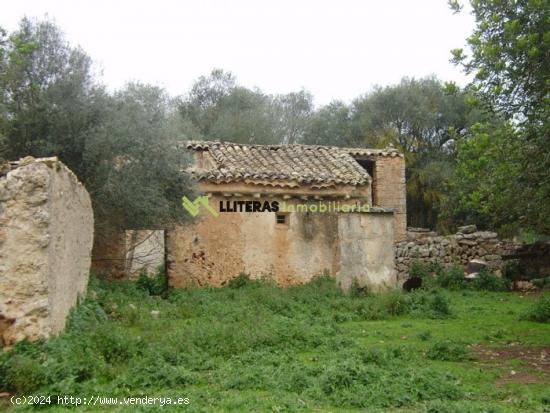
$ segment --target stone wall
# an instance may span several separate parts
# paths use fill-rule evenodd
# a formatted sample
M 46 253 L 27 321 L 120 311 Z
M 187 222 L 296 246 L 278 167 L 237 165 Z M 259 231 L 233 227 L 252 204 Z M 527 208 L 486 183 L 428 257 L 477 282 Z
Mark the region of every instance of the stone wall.
M 440 236 L 435 233 L 418 229 L 408 230 L 407 235 L 407 240 L 396 243 L 395 257 L 398 274 L 398 278 L 402 281 L 407 278 L 410 265 L 415 261 L 430 263 L 437 262 L 444 265 L 454 263 L 465 265 L 472 259 L 480 259 L 488 263 L 488 268 L 499 273 L 503 264 L 502 256 L 508 254 L 518 246 L 510 240 L 500 240 L 495 232 L 485 231 L 478 231 L 474 224 L 468 226 L 460 227 L 458 233 L 447 236 Z
M 86 190 L 69 169 L 55 158 L 36 159 L 28 157 L 3 168 L 4 174 L 0 178 L 0 338 L 3 345 L 10 345 L 19 340 L 45 338 L 64 329 L 67 313 L 75 304 L 79 295 L 84 294 L 87 287 L 93 237 L 93 216 L 90 198 Z

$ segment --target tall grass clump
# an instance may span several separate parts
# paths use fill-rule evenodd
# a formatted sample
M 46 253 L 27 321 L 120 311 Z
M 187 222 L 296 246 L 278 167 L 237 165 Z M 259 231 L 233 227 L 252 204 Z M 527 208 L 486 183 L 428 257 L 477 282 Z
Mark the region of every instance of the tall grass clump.
M 151 275 L 144 270 L 140 271 L 137 281 L 137 286 L 151 295 L 162 295 L 167 294 L 168 286 L 165 273 L 163 265 L 157 269 L 155 273 Z
M 464 290 L 487 291 L 501 292 L 501 291 L 510 291 L 511 283 L 507 277 L 499 277 L 486 270 L 480 271 L 474 279 L 465 279 L 463 267 L 455 263 L 446 269 L 436 263 L 429 264 L 416 261 L 412 263 L 409 273 L 410 277 L 421 277 L 423 289 L 433 289 L 439 287 L 451 290 Z
M 449 341 L 437 341 L 428 348 L 426 355 L 429 359 L 433 360 L 446 361 L 451 361 L 458 362 L 466 360 L 469 356 L 466 348 L 463 344 Z
M 542 323 L 550 323 L 550 294 L 541 294 L 537 299 L 531 306 L 527 312 L 523 316 L 523 318 L 529 320 Z

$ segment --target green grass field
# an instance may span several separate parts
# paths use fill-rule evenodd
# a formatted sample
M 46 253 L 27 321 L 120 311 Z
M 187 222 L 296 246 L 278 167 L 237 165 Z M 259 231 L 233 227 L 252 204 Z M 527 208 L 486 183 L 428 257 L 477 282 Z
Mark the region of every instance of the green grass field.
M 550 412 L 550 324 L 527 321 L 522 317 L 533 305 L 537 297 L 504 292 L 429 290 L 404 295 L 397 291 L 379 295 L 370 295 L 355 290 L 349 295 L 342 294 L 330 278 L 324 277 L 302 286 L 280 289 L 266 282 L 254 282 L 241 278 L 226 288 L 168 291 L 161 299 L 135 283 L 109 283 L 92 280 L 87 299 L 72 314 L 65 333 L 44 343 L 21 343 L 0 357 L 0 390 L 19 395 L 60 395 L 116 397 L 164 396 L 189 398 L 189 404 L 180 406 L 79 406 L 75 411 L 291 412 L 295 411 L 340 412 L 368 411 L 378 412 Z M 39 410 L 64 411 L 68 406 L 12 406 L 5 396 L 0 406 L 13 411 Z

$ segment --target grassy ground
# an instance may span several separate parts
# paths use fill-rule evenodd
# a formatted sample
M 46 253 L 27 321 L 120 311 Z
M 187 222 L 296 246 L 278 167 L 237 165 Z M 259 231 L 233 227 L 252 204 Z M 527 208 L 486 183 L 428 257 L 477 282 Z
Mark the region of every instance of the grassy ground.
M 126 406 L 111 407 L 79 406 L 78 411 L 176 411 L 199 412 L 225 411 L 280 412 L 305 411 L 342 412 L 366 411 L 415 412 L 550 412 L 550 324 L 527 321 L 521 317 L 533 304 L 535 297 L 506 292 L 451 292 L 444 290 L 422 291 L 404 296 L 398 291 L 372 297 L 357 291 L 344 297 L 329 278 L 321 278 L 305 286 L 279 289 L 269 284 L 242 279 L 225 288 L 171 291 L 163 298 L 151 295 L 134 283 L 103 283 L 95 280 L 91 283 L 89 297 L 72 315 L 66 333 L 44 343 L 22 343 L 0 357 L 0 391 L 20 395 L 67 395 L 90 399 L 95 395 L 104 397 L 153 396 L 188 397 L 189 404 L 176 407 Z M 32 410 L 32 406 L 12 407 L 5 396 L 1 405 L 13 411 Z M 40 410 L 61 411 L 67 407 L 43 406 Z

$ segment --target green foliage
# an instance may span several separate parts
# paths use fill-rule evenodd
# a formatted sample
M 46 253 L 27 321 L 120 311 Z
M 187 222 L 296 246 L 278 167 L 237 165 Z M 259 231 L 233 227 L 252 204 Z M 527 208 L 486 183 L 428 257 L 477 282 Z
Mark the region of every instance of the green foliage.
M 550 294 L 542 294 L 525 314 L 523 317 L 526 319 L 542 323 L 550 323 Z
M 188 160 L 173 148 L 178 144 L 173 138 L 182 129 L 173 114 L 172 101 L 163 90 L 153 86 L 131 83 L 111 94 L 94 81 L 91 59 L 79 48 L 72 47 L 67 43 L 58 27 L 53 22 L 23 19 L 18 29 L 5 38 L 0 36 L 0 159 L 16 159 L 29 155 L 37 157 L 58 156 L 84 183 L 92 198 L 97 240 L 110 231 L 123 228 L 161 227 L 185 216 L 181 204 L 181 195 L 190 192 L 190 183 L 180 172 Z
M 459 150 L 457 169 L 458 175 L 455 188 L 458 193 L 458 207 L 461 215 L 472 214 L 474 219 L 478 216 L 487 224 L 514 234 L 526 229 L 545 234 L 550 233 L 550 207 L 548 201 L 550 194 L 550 179 L 548 174 L 550 145 L 548 140 L 550 111 L 550 58 L 550 8 L 545 1 L 532 0 L 506 1 L 478 0 L 471 2 L 476 24 L 474 31 L 467 39 L 471 54 L 459 49 L 453 51 L 453 60 L 464 68 L 465 72 L 474 75 L 472 89 L 488 111 L 493 111 L 496 118 L 502 118 L 507 121 L 500 126 L 485 122 L 467 139 Z
M 447 341 L 437 341 L 427 349 L 426 355 L 429 359 L 433 360 L 446 361 L 450 361 L 457 362 L 466 360 L 468 357 L 468 353 L 464 345 L 459 343 L 455 343 Z
M 405 152 L 407 168 L 406 172 L 407 184 L 407 212 L 409 225 L 435 228 L 448 191 L 447 187 L 452 176 L 455 152 L 457 143 L 473 124 L 484 117 L 476 107 L 467 103 L 472 94 L 466 90 L 461 90 L 455 85 L 443 84 L 436 78 L 429 77 L 420 79 L 403 78 L 399 84 L 385 87 L 377 87 L 371 92 L 355 100 L 352 106 L 352 123 L 355 136 L 352 140 L 368 146 L 387 146 L 390 142 Z M 442 224 L 442 230 L 448 229 Z
M 437 283 L 436 279 L 439 274 L 443 272 L 443 269 L 440 263 L 438 262 L 425 263 L 419 260 L 414 260 L 410 266 L 409 271 L 409 278 L 417 277 L 422 279 L 422 288 L 426 289 L 430 289 L 435 287 Z
M 139 276 L 136 283 L 138 287 L 142 289 L 152 295 L 162 295 L 168 292 L 168 286 L 164 269 L 162 268 L 157 269 L 156 273 L 152 275 L 146 274 L 148 273 L 144 271 L 140 272 Z
M 428 341 L 432 338 L 432 334 L 431 331 L 427 330 L 423 331 L 418 334 L 418 338 L 423 341 Z
M 438 274 L 436 281 L 438 285 L 444 288 L 455 290 L 460 290 L 468 288 L 468 281 L 464 277 L 464 270 L 460 265 L 454 264 L 447 271 L 443 271 Z
M 247 287 L 255 284 L 255 281 L 251 280 L 249 275 L 244 273 L 241 273 L 236 277 L 230 280 L 227 284 L 228 288 L 235 289 L 239 289 Z
M 470 288 L 475 290 L 494 291 L 509 291 L 511 288 L 511 284 L 509 280 L 503 277 L 496 276 L 488 271 L 485 270 L 478 272 L 477 277 L 470 281 Z
M 387 408 L 391 406 L 399 407 L 436 397 L 440 397 L 446 400 L 454 400 L 461 397 L 461 392 L 452 382 L 456 379 L 451 375 L 441 374 L 429 369 L 421 367 L 413 370 L 409 368 L 403 368 L 403 363 L 406 357 L 401 349 L 390 349 L 385 351 L 367 351 L 356 354 L 345 353 L 336 357 L 330 361 L 318 379 L 318 384 L 314 389 L 314 395 L 319 398 L 326 398 L 337 406 L 361 408 L 371 408 L 376 407 Z M 436 377 L 442 381 L 438 383 Z
M 505 263 L 505 264 L 502 271 L 504 279 L 505 278 L 511 282 L 516 281 L 520 279 L 522 275 L 522 271 L 521 266 L 519 260 L 513 260 Z
M 401 290 L 397 289 L 392 291 L 391 291 L 380 294 L 377 298 L 381 307 L 387 314 L 391 316 L 395 316 L 405 314 L 408 310 L 408 304 L 405 296 Z
M 473 14 L 476 20 L 476 26 L 473 33 L 467 39 L 472 54 L 467 55 L 460 48 L 453 52 L 455 62 L 462 65 L 466 72 L 474 75 L 474 83 L 493 105 L 511 117 L 520 114 L 533 121 L 538 120 L 546 121 L 549 109 L 548 102 L 550 63 L 548 59 L 550 52 L 550 9 L 545 1 L 521 0 L 512 2 L 484 0 L 476 0 L 471 2 Z M 456 13 L 456 7 L 452 7 Z
M 485 123 L 480 123 L 471 128 L 469 135 L 459 143 L 454 179 L 451 185 L 451 196 L 449 200 L 449 206 L 456 219 L 466 222 L 476 222 L 480 227 L 497 228 L 505 235 L 512 235 L 518 232 L 524 219 L 530 212 L 525 209 L 526 205 L 522 201 L 523 197 L 517 197 L 518 191 L 524 192 L 523 186 L 525 182 L 525 166 L 521 158 L 522 147 L 525 143 L 511 125 L 497 125 Z M 530 205 L 529 208 L 545 208 L 545 206 Z M 539 213 L 532 210 L 533 215 Z
M 533 284 L 533 285 L 537 287 L 545 290 L 550 289 L 550 276 L 543 278 L 539 278 L 531 279 L 531 281 Z
M 190 126 L 193 138 L 201 137 L 205 139 L 220 138 L 228 141 L 242 143 L 272 144 L 277 143 L 298 143 L 303 141 L 306 128 L 313 109 L 313 96 L 304 90 L 283 95 L 270 96 L 257 89 L 252 90 L 237 84 L 235 77 L 229 72 L 225 72 L 220 69 L 214 69 L 209 76 L 202 76 L 195 82 L 190 91 L 185 97 L 179 99 L 178 106 L 179 113 L 184 123 Z
M 438 264 L 429 263 L 429 264 L 418 261 L 414 261 L 411 265 L 409 275 L 423 278 L 423 290 L 432 290 L 437 287 L 440 287 L 451 290 L 467 290 L 490 291 L 509 291 L 511 287 L 511 283 L 509 279 L 505 277 L 499 277 L 486 270 L 480 271 L 474 279 L 465 279 L 463 267 L 455 263 L 445 270 Z
M 411 265 L 409 271 L 409 277 L 411 278 L 416 277 L 420 278 L 424 281 L 432 276 L 431 271 L 431 269 L 429 265 L 425 264 L 418 260 L 414 260 Z
M 447 318 L 452 316 L 449 300 L 443 293 L 437 290 L 432 290 L 428 291 L 420 289 L 412 292 L 407 295 L 408 301 L 408 307 L 411 315 L 418 317 L 437 319 Z
M 495 293 L 420 291 L 405 295 L 397 291 L 375 294 L 347 295 L 337 287 L 334 278 L 322 276 L 305 285 L 281 289 L 266 281 L 252 281 L 241 275 L 239 286 L 221 288 L 169 290 L 163 299 L 134 282 L 107 282 L 92 278 L 87 297 L 71 314 L 65 332 L 44 342 L 20 342 L 10 351 L 0 353 L 0 390 L 24 394 L 104 394 L 114 398 L 135 395 L 184 395 L 190 398 L 195 411 L 276 411 L 279 405 L 283 411 L 312 410 L 364 409 L 376 411 L 434 409 L 444 406 L 449 411 L 468 411 L 467 407 L 510 406 L 510 393 L 505 387 L 496 396 L 493 390 L 494 375 L 467 364 L 469 356 L 463 341 L 486 343 L 484 326 L 491 324 L 496 332 L 489 338 L 503 343 L 527 339 L 536 344 L 546 340 L 546 323 L 536 328 L 506 311 L 524 312 L 531 300 L 508 293 Z M 448 303 L 452 295 L 453 317 L 448 318 L 438 296 Z M 525 407 L 526 399 L 522 397 L 511 402 L 513 408 Z M 538 394 L 529 404 L 535 410 L 541 404 Z M 158 319 L 151 316 L 151 310 L 159 311 Z M 439 360 L 452 360 L 456 362 L 442 364 Z M 57 406 L 45 409 L 57 412 Z

